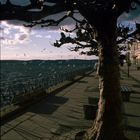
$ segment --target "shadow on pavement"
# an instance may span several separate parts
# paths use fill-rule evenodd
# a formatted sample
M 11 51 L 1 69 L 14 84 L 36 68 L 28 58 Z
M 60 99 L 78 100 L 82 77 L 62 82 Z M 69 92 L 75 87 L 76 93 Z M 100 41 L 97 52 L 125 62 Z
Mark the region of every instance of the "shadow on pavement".
M 133 84 L 133 87 L 139 88 L 140 86 L 139 84 Z
M 140 99 L 140 97 L 135 97 L 131 96 L 132 99 Z
M 86 77 L 95 77 L 95 75 L 86 75 Z
M 91 87 L 88 87 L 84 90 L 87 92 L 99 92 L 99 87 L 98 86 L 94 87 L 90 86 Z
M 88 83 L 88 81 L 78 81 L 78 83 Z
M 136 115 L 130 114 L 125 113 L 124 115 L 130 117 L 140 117 L 140 116 Z
M 51 95 L 53 96 L 51 96 L 46 99 L 45 99 L 39 103 L 30 108 L 28 111 L 31 112 L 38 114 L 51 114 L 57 110 L 60 106 L 61 105 L 67 102 L 68 100 L 68 98 L 56 96 Z
M 132 131 L 136 131 L 140 132 L 140 127 L 136 127 L 128 125 L 127 124 L 127 129 Z
M 140 104 L 140 102 L 133 101 L 129 101 L 130 103 L 139 104 Z
M 88 102 L 89 104 L 93 104 L 97 105 L 99 101 L 99 98 L 94 97 L 96 98 L 90 97 L 88 97 Z
M 46 103 L 57 104 L 63 104 L 67 102 L 68 100 L 68 98 L 57 96 L 51 95 L 53 96 L 47 97 L 46 101 L 48 102 Z

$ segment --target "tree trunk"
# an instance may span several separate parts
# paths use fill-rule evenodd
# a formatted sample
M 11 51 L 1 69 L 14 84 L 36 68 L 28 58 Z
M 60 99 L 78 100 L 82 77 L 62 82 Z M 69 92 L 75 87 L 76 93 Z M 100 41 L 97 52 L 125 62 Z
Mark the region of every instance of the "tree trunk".
M 123 115 L 122 117 L 123 111 L 122 99 L 120 91 L 120 74 L 118 56 L 117 47 L 115 41 L 116 43 L 116 33 L 115 31 L 116 27 L 116 23 L 112 24 L 110 21 L 110 24 L 102 25 L 102 29 L 100 25 L 100 30 L 98 30 L 98 32 L 101 44 L 99 58 L 99 67 L 98 71 L 99 77 L 100 99 L 99 99 L 97 115 L 93 125 L 86 133 L 83 139 L 86 140 L 124 140 L 123 127 Z

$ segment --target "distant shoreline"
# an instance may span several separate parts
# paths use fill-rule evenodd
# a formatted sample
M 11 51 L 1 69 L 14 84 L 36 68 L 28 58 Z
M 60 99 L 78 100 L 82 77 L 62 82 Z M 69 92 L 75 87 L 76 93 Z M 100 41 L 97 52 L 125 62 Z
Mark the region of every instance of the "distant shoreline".
M 10 59 L 2 59 L 4 60 L 0 60 L 1 61 L 19 61 L 23 62 L 28 61 L 98 61 L 98 59 L 50 59 L 46 60 L 44 59 L 36 59 L 24 60 Z

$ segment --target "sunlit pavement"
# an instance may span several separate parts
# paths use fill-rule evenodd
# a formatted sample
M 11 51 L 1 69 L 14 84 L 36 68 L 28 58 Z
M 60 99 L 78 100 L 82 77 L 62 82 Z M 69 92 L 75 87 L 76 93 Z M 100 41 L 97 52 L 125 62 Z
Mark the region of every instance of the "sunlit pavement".
M 4 124 L 1 128 L 1 139 L 4 140 L 60 140 L 74 140 L 74 133 L 87 128 L 92 125 L 92 121 L 84 119 L 83 105 L 89 104 L 88 98 L 94 98 L 99 96 L 98 87 L 98 78 L 94 72 L 88 76 L 84 77 L 84 78 L 63 90 L 54 96 L 51 96 L 42 100 L 42 101 L 32 106 L 12 120 Z M 121 77 L 121 83 L 129 86 L 135 91 L 131 95 L 129 102 L 125 102 L 125 112 L 124 116 L 127 117 L 126 135 L 134 140 L 139 140 L 140 136 L 140 83 L 136 80 L 132 78 L 128 78 L 126 74 L 122 72 Z M 133 74 L 136 75 L 135 78 L 140 77 L 140 71 L 133 71 Z M 122 70 L 126 71 L 125 66 Z M 130 73 L 131 75 L 131 68 Z

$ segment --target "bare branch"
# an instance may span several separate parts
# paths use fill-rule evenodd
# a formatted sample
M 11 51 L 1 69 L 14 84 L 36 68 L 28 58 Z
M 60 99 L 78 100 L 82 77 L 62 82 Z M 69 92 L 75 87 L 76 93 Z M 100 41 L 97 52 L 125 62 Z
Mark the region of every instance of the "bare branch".
M 77 31 L 77 27 L 73 28 L 75 29 L 69 30 L 62 27 L 60 27 L 60 30 L 65 31 L 63 32 L 71 33 L 75 31 L 76 29 Z
M 26 25 L 26 24 L 23 26 L 28 27 L 32 27 L 38 25 L 42 24 L 41 25 L 41 27 L 55 26 L 59 25 L 59 23 L 60 23 L 67 18 L 69 17 L 66 15 L 61 18 L 57 20 L 49 19 L 45 20 L 43 19 L 40 21 L 34 21 L 30 24 Z
M 86 23 L 87 22 L 85 20 L 81 20 L 83 21 L 75 20 L 77 19 L 73 17 L 73 15 L 74 11 L 69 11 L 65 14 L 67 15 L 65 15 L 61 18 L 57 20 L 52 19 L 48 19 L 46 20 L 42 19 L 39 21 L 32 21 L 31 24 L 25 25 L 23 26 L 28 27 L 32 27 L 37 25 L 41 25 L 41 27 L 56 26 L 60 24 L 58 23 L 60 23 L 64 20 L 69 17 L 76 21 L 78 21 L 81 25 Z

